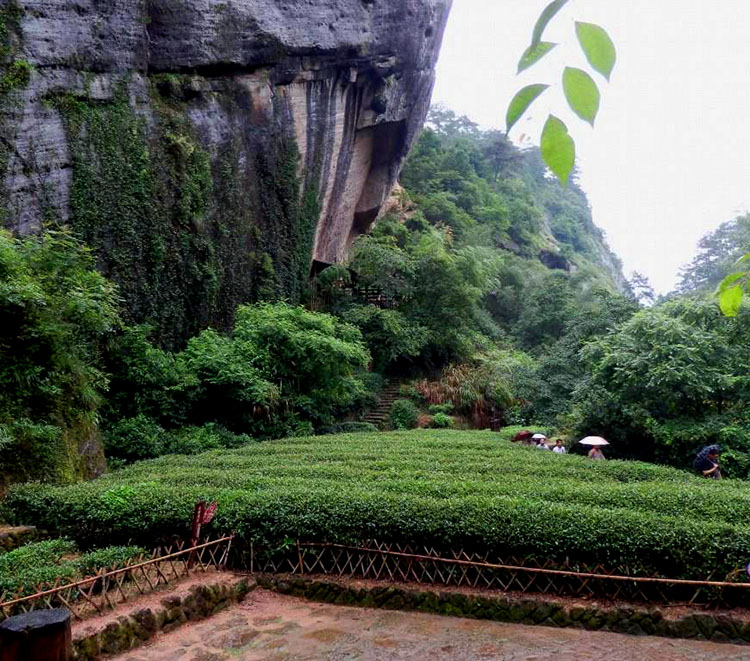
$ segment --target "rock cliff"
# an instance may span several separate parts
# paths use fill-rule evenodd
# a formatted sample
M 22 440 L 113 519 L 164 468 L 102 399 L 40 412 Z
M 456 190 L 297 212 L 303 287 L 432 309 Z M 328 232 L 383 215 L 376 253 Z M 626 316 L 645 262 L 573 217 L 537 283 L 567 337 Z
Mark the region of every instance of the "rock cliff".
M 2 195 L 3 224 L 20 233 L 37 232 L 43 223 L 69 223 L 95 249 L 103 270 L 119 283 L 132 319 L 154 323 L 164 344 L 177 346 L 202 325 L 227 325 L 237 303 L 271 296 L 300 297 L 312 262 L 327 264 L 343 259 L 354 237 L 368 229 L 385 201 L 427 110 L 434 80 L 434 68 L 451 0 L 6 0 L 0 9 L 0 165 L 4 171 Z

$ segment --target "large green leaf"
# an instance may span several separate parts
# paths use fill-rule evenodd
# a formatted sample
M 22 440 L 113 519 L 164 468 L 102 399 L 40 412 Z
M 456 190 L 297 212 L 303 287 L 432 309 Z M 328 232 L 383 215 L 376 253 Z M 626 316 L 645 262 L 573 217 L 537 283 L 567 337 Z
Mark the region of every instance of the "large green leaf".
M 718 286 L 716 293 L 722 313 L 726 316 L 733 317 L 737 315 L 744 296 L 744 285 L 746 287 L 749 275 L 748 272 L 742 271 L 727 275 Z
M 542 84 L 532 84 L 521 89 L 510 102 L 506 115 L 506 131 L 509 132 L 513 126 L 538 96 L 547 89 L 550 85 Z
M 719 294 L 734 286 L 740 285 L 739 281 L 748 277 L 748 273 L 744 272 L 736 272 L 726 276 L 719 285 L 717 289 L 717 294 Z
M 572 110 L 582 119 L 593 125 L 599 109 L 600 99 L 600 94 L 597 86 L 593 79 L 583 70 L 567 66 L 563 74 L 563 86 L 566 98 Z
M 518 64 L 518 74 L 530 67 L 541 59 L 557 45 L 556 43 L 548 42 L 539 42 L 538 44 L 529 46 L 523 54 Z
M 740 309 L 744 294 L 742 287 L 739 285 L 735 285 L 725 289 L 718 294 L 719 305 L 723 314 L 728 317 L 735 317 Z
M 581 22 L 576 22 L 576 32 L 582 48 L 589 62 L 594 69 L 609 79 L 616 62 L 616 50 L 613 42 L 606 31 L 599 26 L 594 24 Z
M 568 132 L 566 125 L 560 120 L 551 114 L 545 124 L 541 138 L 541 154 L 546 164 L 562 183 L 566 184 L 574 166 L 575 158 L 575 144 Z
M 531 46 L 535 46 L 541 42 L 544 31 L 549 23 L 568 1 L 569 0 L 554 0 L 543 10 L 533 30 Z

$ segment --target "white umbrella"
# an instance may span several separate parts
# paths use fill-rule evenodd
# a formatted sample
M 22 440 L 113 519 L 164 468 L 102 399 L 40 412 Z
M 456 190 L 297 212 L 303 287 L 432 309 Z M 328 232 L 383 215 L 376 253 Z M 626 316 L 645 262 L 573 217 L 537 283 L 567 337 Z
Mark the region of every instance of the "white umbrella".
M 578 442 L 583 445 L 596 446 L 603 446 L 610 445 L 608 441 L 601 437 L 595 436 L 587 436 Z
M 532 436 L 532 439 L 536 440 L 540 440 L 548 438 L 544 435 L 545 434 L 537 433 Z

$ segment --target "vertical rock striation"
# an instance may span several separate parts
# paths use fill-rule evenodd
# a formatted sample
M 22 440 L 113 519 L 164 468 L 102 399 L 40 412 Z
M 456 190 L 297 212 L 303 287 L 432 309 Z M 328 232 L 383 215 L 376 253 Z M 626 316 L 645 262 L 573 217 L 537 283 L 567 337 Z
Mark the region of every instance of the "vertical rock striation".
M 328 264 L 344 259 L 354 237 L 368 229 L 380 211 L 427 110 L 434 80 L 434 69 L 451 0 L 5 0 L 0 8 L 0 56 L 5 74 L 22 73 L 12 87 L 0 85 L 0 153 L 4 224 L 20 234 L 38 231 L 45 222 L 67 222 L 95 248 L 103 270 L 120 284 L 132 320 L 154 322 L 165 345 L 177 346 L 202 325 L 227 325 L 237 303 L 275 295 L 295 299 L 300 295 L 312 261 Z

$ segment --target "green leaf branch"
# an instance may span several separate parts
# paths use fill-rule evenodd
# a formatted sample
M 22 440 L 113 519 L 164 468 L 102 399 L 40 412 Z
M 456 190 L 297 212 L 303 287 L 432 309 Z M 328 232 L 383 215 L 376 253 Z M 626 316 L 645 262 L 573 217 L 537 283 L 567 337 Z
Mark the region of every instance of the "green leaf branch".
M 549 168 L 563 184 L 567 183 L 575 163 L 575 142 L 564 123 L 550 113 L 544 126 L 540 142 L 542 157 Z M 599 110 L 601 97 L 598 85 L 590 74 L 582 69 L 566 66 L 562 75 L 563 92 L 570 109 L 580 118 L 593 126 Z M 609 81 L 616 62 L 616 49 L 605 29 L 592 23 L 576 22 L 575 28 L 577 40 L 591 68 Z M 570 0 L 553 0 L 543 10 L 534 27 L 530 46 L 523 53 L 518 64 L 519 74 L 535 65 L 559 44 L 542 40 L 549 24 Z M 525 86 L 511 100 L 506 115 L 506 133 L 510 131 L 539 96 L 549 88 L 549 84 L 538 83 Z
M 746 270 L 738 271 L 727 275 L 717 288 L 716 293 L 721 311 L 725 316 L 732 317 L 737 316 L 745 295 L 750 291 L 750 272 L 746 265 Z M 750 252 L 738 260 L 737 264 L 743 264 L 747 265 L 750 261 Z

